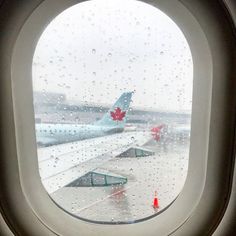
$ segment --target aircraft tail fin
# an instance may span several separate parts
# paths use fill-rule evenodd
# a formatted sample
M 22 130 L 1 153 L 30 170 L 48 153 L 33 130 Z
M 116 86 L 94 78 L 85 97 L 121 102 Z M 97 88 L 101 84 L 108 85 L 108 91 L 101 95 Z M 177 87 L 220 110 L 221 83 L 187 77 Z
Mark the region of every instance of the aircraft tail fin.
M 130 105 L 131 99 L 133 92 L 127 92 L 123 93 L 108 112 L 102 117 L 102 119 L 95 122 L 95 125 L 104 126 L 110 126 L 123 129 L 125 125 L 127 118 L 127 113 Z

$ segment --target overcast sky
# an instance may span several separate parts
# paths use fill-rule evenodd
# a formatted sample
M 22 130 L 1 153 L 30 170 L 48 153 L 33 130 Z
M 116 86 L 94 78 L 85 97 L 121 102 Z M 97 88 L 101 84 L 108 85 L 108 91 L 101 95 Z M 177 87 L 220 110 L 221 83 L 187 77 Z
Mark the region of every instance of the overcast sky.
M 132 0 L 94 0 L 78 4 L 66 10 L 56 17 L 47 27 L 40 38 L 36 48 L 33 60 L 33 88 L 37 91 L 64 93 L 68 99 L 82 103 L 111 104 L 125 91 L 135 91 L 132 106 L 142 108 L 166 111 L 191 111 L 193 68 L 191 54 L 188 44 L 183 34 L 176 24 L 164 13 L 150 5 Z

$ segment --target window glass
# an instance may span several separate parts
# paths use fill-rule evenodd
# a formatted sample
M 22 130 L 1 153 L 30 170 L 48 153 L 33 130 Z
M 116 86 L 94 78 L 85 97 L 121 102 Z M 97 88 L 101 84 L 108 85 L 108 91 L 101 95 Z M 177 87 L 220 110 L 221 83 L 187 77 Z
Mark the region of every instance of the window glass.
M 36 134 L 39 171 L 43 185 L 55 202 L 68 212 L 79 218 L 101 223 L 132 223 L 159 214 L 164 210 L 176 199 L 184 184 L 188 168 L 193 77 L 193 64 L 189 46 L 181 30 L 168 16 L 155 7 L 139 1 L 129 0 L 94 0 L 80 3 L 66 10 L 56 17 L 46 28 L 39 39 L 34 54 L 32 67 Z

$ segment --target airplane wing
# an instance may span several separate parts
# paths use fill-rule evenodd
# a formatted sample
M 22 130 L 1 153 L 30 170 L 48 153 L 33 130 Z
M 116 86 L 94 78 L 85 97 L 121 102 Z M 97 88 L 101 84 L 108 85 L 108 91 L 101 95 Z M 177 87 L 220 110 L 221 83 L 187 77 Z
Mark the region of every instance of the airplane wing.
M 126 132 L 90 139 L 69 143 L 52 146 L 50 147 L 38 148 L 38 158 L 39 170 L 42 182 L 48 193 L 50 194 L 63 187 L 82 176 L 102 165 L 103 163 L 125 151 L 129 148 L 135 146 L 141 146 L 143 145 L 152 138 L 150 132 L 140 131 L 133 132 Z

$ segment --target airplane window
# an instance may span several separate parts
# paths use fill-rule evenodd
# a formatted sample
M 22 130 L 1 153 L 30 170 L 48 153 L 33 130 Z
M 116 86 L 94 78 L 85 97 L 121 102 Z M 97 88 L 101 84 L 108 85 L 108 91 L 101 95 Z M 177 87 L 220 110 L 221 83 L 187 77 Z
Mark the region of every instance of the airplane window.
M 39 169 L 42 182 L 49 195 L 63 209 L 76 217 L 98 223 L 133 223 L 161 213 L 177 198 L 185 182 L 188 166 L 190 140 L 193 73 L 193 62 L 188 42 L 180 29 L 170 17 L 151 5 L 136 0 L 93 0 L 80 3 L 62 12 L 48 25 L 40 37 L 35 50 L 32 67 L 35 114 L 35 123 Z

